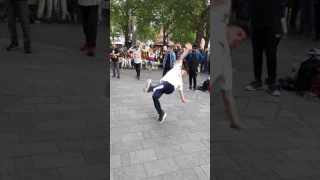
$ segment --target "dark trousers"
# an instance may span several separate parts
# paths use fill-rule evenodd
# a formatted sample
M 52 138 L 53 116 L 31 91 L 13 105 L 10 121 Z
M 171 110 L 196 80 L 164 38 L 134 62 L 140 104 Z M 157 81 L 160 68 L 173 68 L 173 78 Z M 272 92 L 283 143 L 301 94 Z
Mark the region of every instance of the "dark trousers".
M 160 97 L 164 94 L 169 94 L 173 93 L 175 89 L 173 85 L 166 81 L 163 82 L 153 87 L 153 93 L 152 97 L 154 102 L 154 105 L 159 115 L 163 113 L 163 111 L 161 107 L 160 100 L 159 102 Z
M 190 70 L 189 68 L 189 87 L 192 87 L 192 80 L 194 85 L 193 88 L 195 88 L 197 87 L 197 70 Z
M 77 5 L 77 3 L 78 5 L 77 0 L 67 0 L 67 4 L 68 12 L 73 15 L 76 14 Z
M 315 7 L 315 27 L 316 35 L 319 36 L 320 36 L 320 2 L 316 4 Z
M 28 3 L 27 1 L 17 1 L 7 0 L 6 3 L 6 13 L 8 21 L 8 26 L 11 37 L 11 43 L 14 44 L 18 45 L 19 44 L 15 17 L 16 19 L 16 13 L 18 10 L 18 14 L 20 21 L 21 26 L 23 33 L 24 41 L 24 45 L 30 46 L 31 42 L 31 36 L 29 20 L 30 15 Z
M 170 67 L 164 67 L 163 76 L 163 78 L 166 74 L 168 72 L 173 68 Z
M 89 46 L 94 47 L 96 47 L 97 29 L 98 25 L 97 26 L 98 20 L 98 5 L 94 6 L 80 6 L 81 8 L 83 28 L 84 33 L 86 38 L 86 42 Z
M 119 61 L 117 60 L 112 60 L 113 65 L 112 63 L 113 66 L 113 74 L 114 76 L 118 75 L 118 78 L 120 76 L 119 69 Z
M 274 27 L 266 27 L 264 28 L 254 28 L 253 31 L 252 41 L 253 51 L 254 69 L 254 73 L 255 79 L 260 80 L 262 80 L 263 53 L 265 49 L 267 62 L 268 76 L 269 81 L 270 83 L 274 83 L 276 79 L 277 63 L 277 48 L 280 40 L 281 39 L 276 37 L 276 28 Z
M 208 70 L 208 61 L 205 59 L 201 65 L 200 69 L 202 70 L 200 71 L 207 72 Z
M 296 24 L 297 16 L 300 10 L 300 0 L 295 0 L 294 5 L 293 3 L 292 11 L 290 19 L 290 26 L 292 27 L 296 27 Z
M 138 77 L 140 77 L 141 65 L 141 63 L 136 63 L 134 64 L 135 66 L 136 72 Z
M 300 0 L 301 16 L 301 21 L 300 32 L 302 33 L 306 32 L 309 33 L 313 32 L 314 28 L 314 12 L 315 14 L 314 7 L 314 2 L 311 0 Z
M 208 72 L 210 75 L 210 60 L 208 63 Z

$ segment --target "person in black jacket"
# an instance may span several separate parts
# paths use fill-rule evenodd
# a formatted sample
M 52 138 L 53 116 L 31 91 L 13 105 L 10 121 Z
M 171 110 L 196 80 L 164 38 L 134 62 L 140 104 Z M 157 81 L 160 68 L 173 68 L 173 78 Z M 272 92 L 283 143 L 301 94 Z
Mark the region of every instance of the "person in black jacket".
M 18 11 L 19 18 L 21 26 L 23 32 L 24 42 L 24 47 L 25 53 L 32 53 L 31 44 L 31 37 L 29 21 L 30 14 L 29 10 L 28 1 L 26 0 L 5 0 L 6 9 L 6 13 L 8 21 L 8 28 L 10 33 L 11 39 L 11 44 L 7 47 L 7 51 L 14 51 L 19 49 L 19 43 L 17 31 L 16 24 L 15 16 L 17 11 Z
M 267 62 L 268 76 L 267 80 L 268 88 L 272 95 L 276 96 L 280 96 L 280 85 L 276 83 L 277 59 L 277 48 L 282 35 L 281 19 L 284 11 L 282 1 L 278 0 L 261 0 L 257 1 L 253 0 L 249 0 L 249 8 L 252 31 L 253 61 L 254 59 L 254 74 L 255 80 L 245 87 L 246 89 L 251 91 L 260 89 L 262 86 L 262 75 L 263 57 L 263 53 L 265 50 Z

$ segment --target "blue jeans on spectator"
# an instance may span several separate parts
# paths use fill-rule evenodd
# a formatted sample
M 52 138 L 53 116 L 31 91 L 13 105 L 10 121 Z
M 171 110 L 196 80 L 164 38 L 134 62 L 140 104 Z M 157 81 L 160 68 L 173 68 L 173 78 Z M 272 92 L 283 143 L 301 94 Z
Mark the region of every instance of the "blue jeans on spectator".
M 150 69 L 153 69 L 154 67 L 154 61 L 149 61 L 150 65 Z
M 304 32 L 308 33 L 312 33 L 314 30 L 315 18 L 314 5 L 314 1 L 312 0 L 300 0 L 301 19 L 300 33 L 304 33 Z
M 206 74 L 208 71 L 208 62 L 206 58 L 203 63 L 204 64 L 204 68 L 203 70 Z

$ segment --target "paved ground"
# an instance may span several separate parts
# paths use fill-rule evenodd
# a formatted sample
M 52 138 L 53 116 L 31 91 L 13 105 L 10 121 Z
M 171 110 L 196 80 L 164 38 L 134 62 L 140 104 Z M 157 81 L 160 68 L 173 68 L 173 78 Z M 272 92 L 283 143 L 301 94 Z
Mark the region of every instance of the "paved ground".
M 32 25 L 33 45 L 34 54 L 25 55 L 22 50 L 15 52 L 8 52 L 4 49 L 9 43 L 5 22 L 0 20 L 0 158 L 0 180 L 11 180 L 29 179 L 38 180 L 70 180 L 109 179 L 108 137 L 109 127 L 108 116 L 109 103 L 104 96 L 104 90 L 107 78 L 109 78 L 107 56 L 108 58 L 108 29 L 101 26 L 99 30 L 97 57 L 89 57 L 78 50 L 83 43 L 83 36 L 81 26 L 75 25 L 66 25 L 50 24 Z
M 270 96 L 266 89 L 261 91 L 251 92 L 244 90 L 244 86 L 253 79 L 252 63 L 250 41 L 233 52 L 233 59 L 234 65 L 237 70 L 234 75 L 234 93 L 237 99 L 238 109 L 241 116 L 241 120 L 246 130 L 242 132 L 233 131 L 226 128 L 228 124 L 225 111 L 223 107 L 221 98 L 216 95 L 211 95 L 211 107 L 210 111 L 211 143 L 211 179 L 224 180 L 238 179 L 245 180 L 276 180 L 280 179 L 293 180 L 320 180 L 320 106 L 319 102 L 312 102 L 302 98 L 291 92 L 282 92 L 282 96 L 277 98 Z M 301 59 L 312 46 L 320 48 L 320 44 L 313 43 L 300 37 L 293 37 L 282 42 L 279 48 L 279 76 L 286 76 L 291 75 L 290 71 L 292 62 Z
M 135 80 L 135 70 L 122 70 L 121 79 L 111 79 L 111 137 L 110 143 L 111 147 L 110 159 L 111 159 L 111 180 L 144 179 L 198 179 L 198 176 L 208 180 L 209 175 L 209 139 L 210 97 L 209 93 L 199 92 L 186 92 L 187 104 L 181 102 L 178 91 L 171 95 L 164 95 L 161 99 L 162 106 L 168 115 L 165 121 L 161 124 L 157 123 L 158 116 L 153 104 L 151 94 L 146 94 L 141 91 L 146 79 L 151 78 L 155 85 L 160 79 L 163 71 L 142 71 L 140 80 Z M 206 77 L 205 75 L 200 75 L 199 80 L 204 81 Z M 187 84 L 187 78 L 185 78 L 185 84 Z

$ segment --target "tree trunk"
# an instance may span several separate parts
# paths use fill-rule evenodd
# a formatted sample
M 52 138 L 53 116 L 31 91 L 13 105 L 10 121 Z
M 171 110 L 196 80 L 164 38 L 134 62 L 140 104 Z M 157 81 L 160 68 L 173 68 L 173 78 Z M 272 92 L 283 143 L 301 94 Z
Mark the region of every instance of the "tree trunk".
M 166 35 L 166 31 L 167 31 L 165 26 L 163 26 L 162 35 L 163 33 L 163 46 L 167 45 L 166 44 L 166 38 L 167 40 Z
M 210 38 L 210 24 L 208 23 L 206 23 L 205 30 L 205 36 L 204 41 L 205 39 L 205 44 L 204 48 L 208 48 L 208 46 Z
M 203 25 L 204 27 L 203 23 L 200 22 L 198 28 L 197 26 L 196 37 L 195 44 L 196 44 L 198 48 L 200 48 L 202 37 L 203 39 L 204 33 L 204 29 Z

